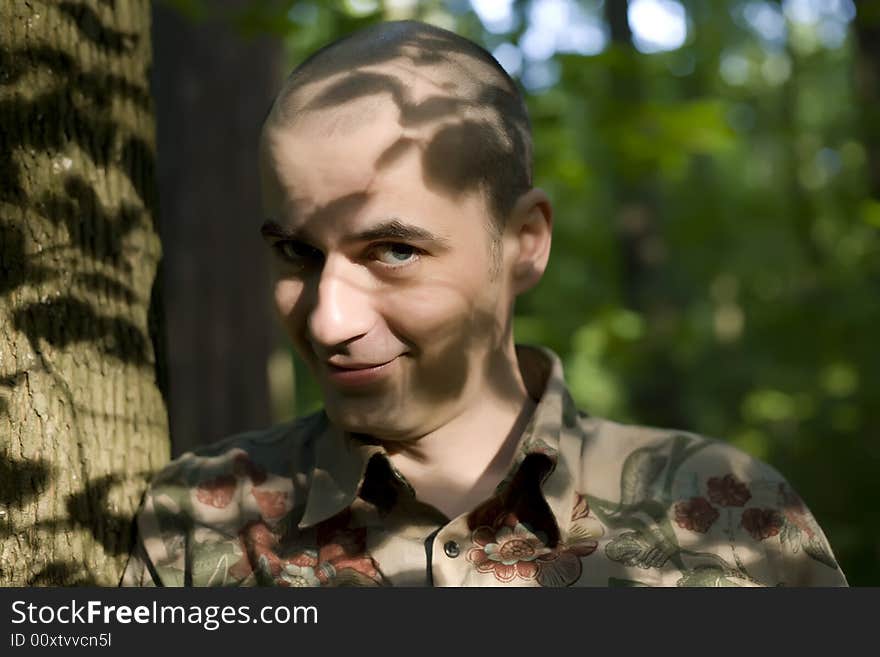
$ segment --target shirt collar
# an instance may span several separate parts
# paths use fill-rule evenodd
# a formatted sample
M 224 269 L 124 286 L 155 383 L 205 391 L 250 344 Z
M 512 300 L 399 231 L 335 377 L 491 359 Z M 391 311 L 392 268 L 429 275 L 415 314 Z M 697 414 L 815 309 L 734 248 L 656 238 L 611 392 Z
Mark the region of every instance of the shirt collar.
M 574 468 L 580 445 L 573 442 L 577 437 L 577 409 L 566 388 L 561 362 L 554 352 L 544 347 L 517 345 L 516 350 L 520 370 L 529 395 L 537 402 L 531 418 L 521 437 L 510 472 L 497 490 L 509 485 L 527 457 L 546 459 L 547 465 L 541 469 L 541 489 L 560 530 L 565 530 L 569 523 L 574 495 Z M 367 436 L 343 431 L 332 424 L 324 415 L 324 420 L 316 438 L 314 464 L 303 515 L 299 523 L 300 528 L 312 526 L 337 514 L 350 506 L 359 494 L 371 459 L 379 454 L 387 458 L 386 450 Z

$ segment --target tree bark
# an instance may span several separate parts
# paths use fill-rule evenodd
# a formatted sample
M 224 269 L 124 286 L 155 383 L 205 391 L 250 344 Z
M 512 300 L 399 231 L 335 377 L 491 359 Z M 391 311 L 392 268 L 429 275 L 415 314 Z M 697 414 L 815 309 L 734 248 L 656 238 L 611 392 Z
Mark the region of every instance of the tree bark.
M 225 0 L 211 3 L 212 14 L 194 23 L 159 3 L 154 6 L 155 82 L 159 152 L 162 159 L 158 180 L 162 211 L 160 225 L 165 254 L 166 306 L 170 339 L 168 347 L 171 389 L 169 413 L 173 453 L 178 454 L 240 431 L 265 426 L 271 421 L 267 366 L 275 337 L 266 249 L 259 234 L 260 208 L 257 151 L 259 129 L 279 82 L 280 44 L 266 37 L 246 41 L 234 32 L 228 15 L 247 6 L 242 0 Z
M 154 120 L 148 78 L 151 63 L 149 0 L 36 1 L 0 3 L 0 500 L 0 586 L 116 584 L 130 547 L 131 519 L 148 476 L 167 461 L 169 454 L 166 411 L 162 393 L 160 292 L 154 285 L 162 251 L 155 223 L 154 161 L 155 153 Z

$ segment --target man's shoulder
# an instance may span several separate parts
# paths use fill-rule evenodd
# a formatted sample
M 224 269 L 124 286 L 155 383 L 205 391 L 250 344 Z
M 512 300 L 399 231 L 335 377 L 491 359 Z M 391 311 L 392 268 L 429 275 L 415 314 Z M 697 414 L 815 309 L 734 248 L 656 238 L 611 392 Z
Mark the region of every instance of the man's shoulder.
M 154 479 L 154 483 L 174 481 L 178 482 L 198 480 L 202 474 L 216 472 L 231 468 L 231 474 L 256 476 L 258 479 L 269 473 L 288 475 L 300 466 L 305 467 L 313 448 L 314 441 L 326 425 L 326 417 L 322 410 L 311 414 L 265 428 L 237 433 L 197 448 L 180 455 L 165 466 Z
M 239 433 L 183 454 L 166 465 L 152 480 L 143 506 L 170 527 L 198 525 L 229 534 L 235 534 L 247 522 L 259 520 L 274 521 L 285 516 L 305 498 L 308 474 L 314 459 L 314 444 L 326 425 L 326 416 L 320 412 L 265 429 Z
M 734 473 L 740 477 L 752 480 L 770 480 L 784 483 L 784 477 L 771 465 L 726 440 L 686 430 L 623 423 L 601 418 L 592 417 L 581 413 L 579 422 L 585 437 L 585 455 L 590 463 L 602 463 L 606 467 L 616 463 L 619 471 L 628 470 L 630 475 L 643 470 L 648 477 L 652 471 L 665 470 L 667 476 L 692 478 L 696 474 L 708 476 Z
M 794 509 L 806 512 L 806 506 L 786 477 L 770 464 L 727 441 L 688 431 L 625 424 L 602 419 L 582 418 L 585 439 L 580 466 L 580 479 L 598 498 L 633 509 L 648 503 L 664 508 L 673 516 L 702 510 L 711 516 L 724 509 L 735 509 L 746 514 L 746 522 L 760 513 L 768 514 Z M 689 520 L 679 518 L 686 526 Z
M 732 582 L 837 586 L 846 584 L 826 537 L 810 510 L 784 476 L 772 466 L 728 442 L 691 432 L 625 424 L 581 416 L 580 425 L 584 434 L 580 479 L 593 512 L 616 532 L 605 549 L 610 560 L 645 569 L 673 559 L 684 574 L 677 585 L 727 585 Z
M 243 555 L 240 539 L 243 531 L 253 533 L 265 541 L 272 541 L 273 531 L 283 532 L 284 523 L 304 503 L 310 470 L 314 460 L 314 446 L 326 426 L 326 415 L 318 413 L 264 429 L 236 434 L 184 454 L 170 462 L 152 480 L 137 515 L 139 542 L 126 570 L 125 583 L 135 585 L 162 582 L 167 585 L 183 585 L 188 579 L 195 584 L 223 584 L 243 581 L 252 571 Z

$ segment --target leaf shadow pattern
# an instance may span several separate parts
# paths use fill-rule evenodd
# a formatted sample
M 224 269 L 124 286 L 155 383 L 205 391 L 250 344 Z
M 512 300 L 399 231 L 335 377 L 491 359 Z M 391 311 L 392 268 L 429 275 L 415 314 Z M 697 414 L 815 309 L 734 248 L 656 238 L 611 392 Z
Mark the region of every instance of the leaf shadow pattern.
M 46 488 L 52 473 L 52 466 L 46 461 L 41 459 L 31 460 L 21 460 L 10 457 L 6 451 L 0 451 L 0 505 L 6 506 L 14 503 L 19 504 L 28 502 L 38 497 Z M 1 386 L 5 379 L 0 381 Z
M 0 66 L 11 64 L 11 70 L 5 70 L 0 78 L 0 86 L 6 86 L 18 80 L 25 71 L 14 62 L 33 60 L 64 79 L 64 86 L 41 94 L 27 100 L 11 96 L 0 101 L 0 115 L 9 127 L 0 131 L 0 173 L 4 178 L 4 185 L 0 189 L 0 200 L 15 203 L 25 202 L 26 198 L 19 171 L 13 160 L 14 151 L 25 148 L 43 152 L 58 152 L 73 142 L 99 167 L 114 166 L 127 177 L 150 215 L 154 217 L 156 209 L 155 176 L 155 159 L 152 147 L 135 135 L 123 136 L 121 125 L 106 116 L 112 100 L 116 97 L 128 98 L 148 110 L 151 106 L 150 97 L 143 88 L 118 76 L 82 73 L 70 56 L 63 52 L 45 48 L 11 51 L 0 49 Z M 90 111 L 81 110 L 71 100 L 76 93 L 94 101 Z M 120 152 L 116 153 L 116 143 L 122 143 Z M 32 127 L 23 131 L 22 126 Z
M 129 52 L 136 46 L 140 38 L 138 34 L 114 29 L 105 26 L 96 12 L 85 4 L 72 2 L 59 2 L 56 7 L 69 17 L 79 30 L 80 36 L 97 46 L 117 54 L 121 54 Z
M 0 84 L 7 85 L 17 82 L 37 64 L 49 70 L 64 72 L 67 81 L 71 87 L 93 102 L 98 109 L 109 109 L 114 98 L 121 98 L 131 101 L 144 110 L 152 110 L 152 101 L 147 89 L 118 75 L 83 70 L 70 55 L 60 50 L 46 46 L 36 46 L 23 50 L 0 50 Z
M 47 44 L 20 49 L 0 47 L 0 87 L 9 92 L 26 83 L 35 72 L 50 80 L 27 94 L 4 92 L 0 107 L 0 201 L 59 228 L 58 244 L 31 245 L 34 228 L 9 212 L 0 217 L 0 294 L 9 299 L 14 291 L 50 287 L 50 296 L 12 308 L 6 330 L 23 332 L 39 362 L 33 367 L 49 374 L 73 414 L 72 431 L 81 431 L 71 389 L 45 353 L 47 344 L 60 349 L 76 344 L 91 343 L 104 355 L 141 368 L 154 369 L 150 343 L 162 330 L 155 282 L 149 299 L 148 325 L 142 328 L 126 317 L 116 317 L 99 304 L 114 301 L 131 306 L 144 306 L 148 300 L 128 284 L 133 272 L 126 253 L 126 240 L 139 229 L 158 230 L 154 147 L 111 114 L 120 104 L 138 114 L 152 113 L 152 99 L 145 81 L 107 72 L 105 67 L 85 68 L 78 60 L 76 51 Z M 13 527 L 7 513 L 0 520 L 0 538 L 16 534 L 36 553 L 41 549 L 38 531 L 86 529 L 109 555 L 120 555 L 128 551 L 130 518 L 110 504 L 113 491 L 145 473 L 118 473 L 94 478 L 65 498 L 66 517 L 35 522 L 23 527 Z M 92 183 L 84 175 L 62 174 L 60 188 L 34 193 L 18 160 L 23 153 L 37 153 L 44 157 L 78 151 L 90 167 L 118 172 L 130 185 L 129 200 L 112 209 L 103 205 Z M 117 29 L 101 20 L 108 10 L 115 9 L 115 0 L 101 0 L 102 7 L 67 1 L 52 4 L 62 21 L 75 28 L 80 38 L 96 47 L 100 57 L 128 57 L 141 44 L 142 34 Z M 0 448 L 0 505 L 24 508 L 52 488 L 56 472 L 49 460 L 16 459 Z M 95 578 L 80 564 L 62 559 L 48 564 L 30 579 L 29 584 L 96 584 Z M 7 372 L 0 370 L 0 415 L 7 416 L 12 412 L 7 394 L 27 382 L 28 371 Z M 69 441 L 80 461 L 86 462 L 81 440 Z M 85 302 L 70 287 L 93 293 L 98 301 Z M 100 265 L 83 268 L 67 267 L 67 260 Z
M 82 564 L 70 561 L 52 561 L 26 581 L 28 586 L 56 586 L 60 584 L 66 586 L 98 586 L 99 582 L 93 576 L 85 570 Z
M 486 189 L 497 215 L 505 216 L 511 208 L 510 191 L 526 191 L 531 185 L 531 167 L 521 165 L 531 161 L 531 142 L 528 116 L 516 86 L 494 60 L 488 60 L 471 44 L 434 33 L 434 29 L 405 21 L 381 34 L 382 47 L 375 47 L 356 36 L 351 52 L 337 57 L 323 56 L 320 50 L 291 75 L 287 83 L 296 86 L 327 82 L 327 86 L 306 102 L 297 100 L 296 95 L 284 97 L 279 108 L 280 117 L 289 119 L 298 111 L 331 111 L 353 101 L 370 97 L 387 97 L 399 109 L 399 122 L 404 131 L 433 124 L 441 129 L 429 140 L 423 143 L 403 134 L 376 163 L 377 170 L 391 163 L 412 147 L 421 147 L 424 180 L 427 187 L 453 195 L 478 188 Z M 395 61 L 402 61 L 415 76 L 426 80 L 438 91 L 417 101 L 413 98 L 408 84 L 393 73 Z M 367 67 L 388 65 L 378 71 Z
M 336 57 L 332 45 L 314 55 L 292 73 L 269 115 L 282 123 L 295 120 L 298 113 L 313 112 L 321 116 L 332 116 L 337 109 L 357 101 L 378 99 L 395 105 L 401 132 L 378 156 L 372 166 L 377 173 L 415 150 L 420 158 L 422 178 L 427 189 L 454 198 L 478 190 L 485 192 L 497 218 L 506 217 L 516 196 L 531 187 L 531 145 L 529 120 L 517 88 L 500 66 L 472 44 L 418 23 L 402 22 L 375 36 L 382 45 L 355 36 L 353 48 Z M 427 366 L 426 371 L 436 368 L 431 382 L 406 382 L 429 392 L 438 403 L 460 393 L 469 365 L 467 355 L 470 344 L 454 344 L 445 350 L 441 362 Z M 369 188 L 341 196 L 312 209 L 301 227 L 306 231 L 326 220 L 353 212 L 370 200 Z M 299 297 L 291 315 L 300 316 L 315 303 L 316 289 L 310 283 Z M 474 336 L 502 330 L 495 317 L 474 317 Z M 509 389 L 509 382 L 488 366 L 488 379 L 502 396 L 517 394 Z M 428 93 L 416 96 L 407 81 L 410 75 L 428 82 Z M 372 118 L 370 111 L 343 116 L 344 121 L 369 125 Z M 299 94 L 295 91 L 314 83 L 313 93 Z M 395 73 L 401 61 L 408 74 L 399 78 Z M 334 392 L 324 389 L 325 396 Z
M 99 541 L 107 553 L 114 555 L 126 554 L 130 550 L 128 531 L 131 521 L 129 516 L 114 511 L 109 501 L 109 496 L 113 488 L 124 482 L 123 478 L 116 474 L 109 474 L 89 481 L 84 489 L 67 497 L 66 504 L 71 526 L 88 529 L 93 537 Z
M 68 495 L 65 499 L 65 507 L 68 514 L 67 518 L 38 521 L 30 525 L 35 530 L 65 531 L 73 529 L 86 529 L 102 546 L 106 553 L 116 556 L 129 553 L 131 517 L 114 509 L 109 498 L 114 487 L 125 484 L 127 479 L 118 474 L 112 473 L 89 480 L 83 489 Z M 139 472 L 134 475 L 145 482 L 155 473 L 149 472 Z
M 151 367 L 151 362 L 146 338 L 140 328 L 125 318 L 104 316 L 96 312 L 92 305 L 69 297 L 63 297 L 56 300 L 31 304 L 14 312 L 12 326 L 24 333 L 35 353 L 41 353 L 41 339 L 56 348 L 64 348 L 76 343 L 88 343 L 97 346 L 102 353 L 140 367 Z

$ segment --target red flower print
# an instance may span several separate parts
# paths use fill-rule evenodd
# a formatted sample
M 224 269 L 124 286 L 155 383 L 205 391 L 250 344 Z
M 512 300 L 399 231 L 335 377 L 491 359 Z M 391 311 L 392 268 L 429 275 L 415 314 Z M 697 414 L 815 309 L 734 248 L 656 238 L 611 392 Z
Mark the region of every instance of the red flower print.
M 590 513 L 590 508 L 586 498 L 587 497 L 580 493 L 575 493 L 575 501 L 571 516 L 571 520 L 574 521 L 587 517 Z
M 198 486 L 196 491 L 197 499 L 203 504 L 217 508 L 225 508 L 231 501 L 235 493 L 237 483 L 235 477 L 228 475 L 221 475 L 216 477 L 202 481 Z
M 811 521 L 811 517 L 802 500 L 796 492 L 787 487 L 784 483 L 779 483 L 779 492 L 783 502 L 783 512 L 786 520 L 793 525 L 797 527 L 806 534 L 811 540 L 815 535 L 814 527 Z
M 587 518 L 594 522 L 573 524 L 565 541 L 549 554 L 539 559 L 539 568 L 537 580 L 540 585 L 546 587 L 568 586 L 580 579 L 582 572 L 581 558 L 590 555 L 597 549 L 598 543 L 596 538 L 604 534 L 604 529 L 595 519 Z
M 708 491 L 709 499 L 714 503 L 724 507 L 732 507 L 730 506 L 742 507 L 751 498 L 751 494 L 745 484 L 741 482 L 732 474 L 727 474 L 723 478 L 715 477 L 708 478 Z
M 282 563 L 275 551 L 279 541 L 277 537 L 263 521 L 256 521 L 248 524 L 239 532 L 239 539 L 245 552 L 251 556 L 251 565 L 255 561 L 261 564 L 270 575 L 277 576 L 281 571 Z
M 252 493 L 258 504 L 262 516 L 267 520 L 276 520 L 282 517 L 286 512 L 286 508 L 287 492 L 268 490 L 264 491 L 254 488 Z
M 536 559 L 551 554 L 552 550 L 544 545 L 540 538 L 519 522 L 514 514 L 507 514 L 498 528 L 483 526 L 478 528 L 473 532 L 472 539 L 476 546 L 468 550 L 467 559 L 475 565 L 478 572 L 494 574 L 496 579 L 505 583 L 512 581 L 517 577 L 528 580 L 536 578 L 539 567 Z
M 262 468 L 254 463 L 246 453 L 240 452 L 234 457 L 233 464 L 233 471 L 236 477 L 245 477 L 250 478 L 254 486 L 262 485 L 266 480 L 267 476 L 266 471 Z
M 705 534 L 719 516 L 719 512 L 703 497 L 694 497 L 689 500 L 678 502 L 675 506 L 675 520 L 679 527 L 701 533 Z
M 593 553 L 598 544 L 590 530 L 579 525 L 574 526 L 567 540 L 552 549 L 546 546 L 542 538 L 519 521 L 513 513 L 507 513 L 492 527 L 485 525 L 477 528 L 471 536 L 475 546 L 468 550 L 467 559 L 474 564 L 478 572 L 491 574 L 501 583 L 508 583 L 518 578 L 524 580 L 534 580 L 542 586 L 568 586 L 579 579 L 582 569 L 580 558 Z
M 764 509 L 755 508 L 751 508 L 743 511 L 741 522 L 742 527 L 756 540 L 762 540 L 779 534 L 784 522 L 782 515 L 777 510 L 768 508 Z

